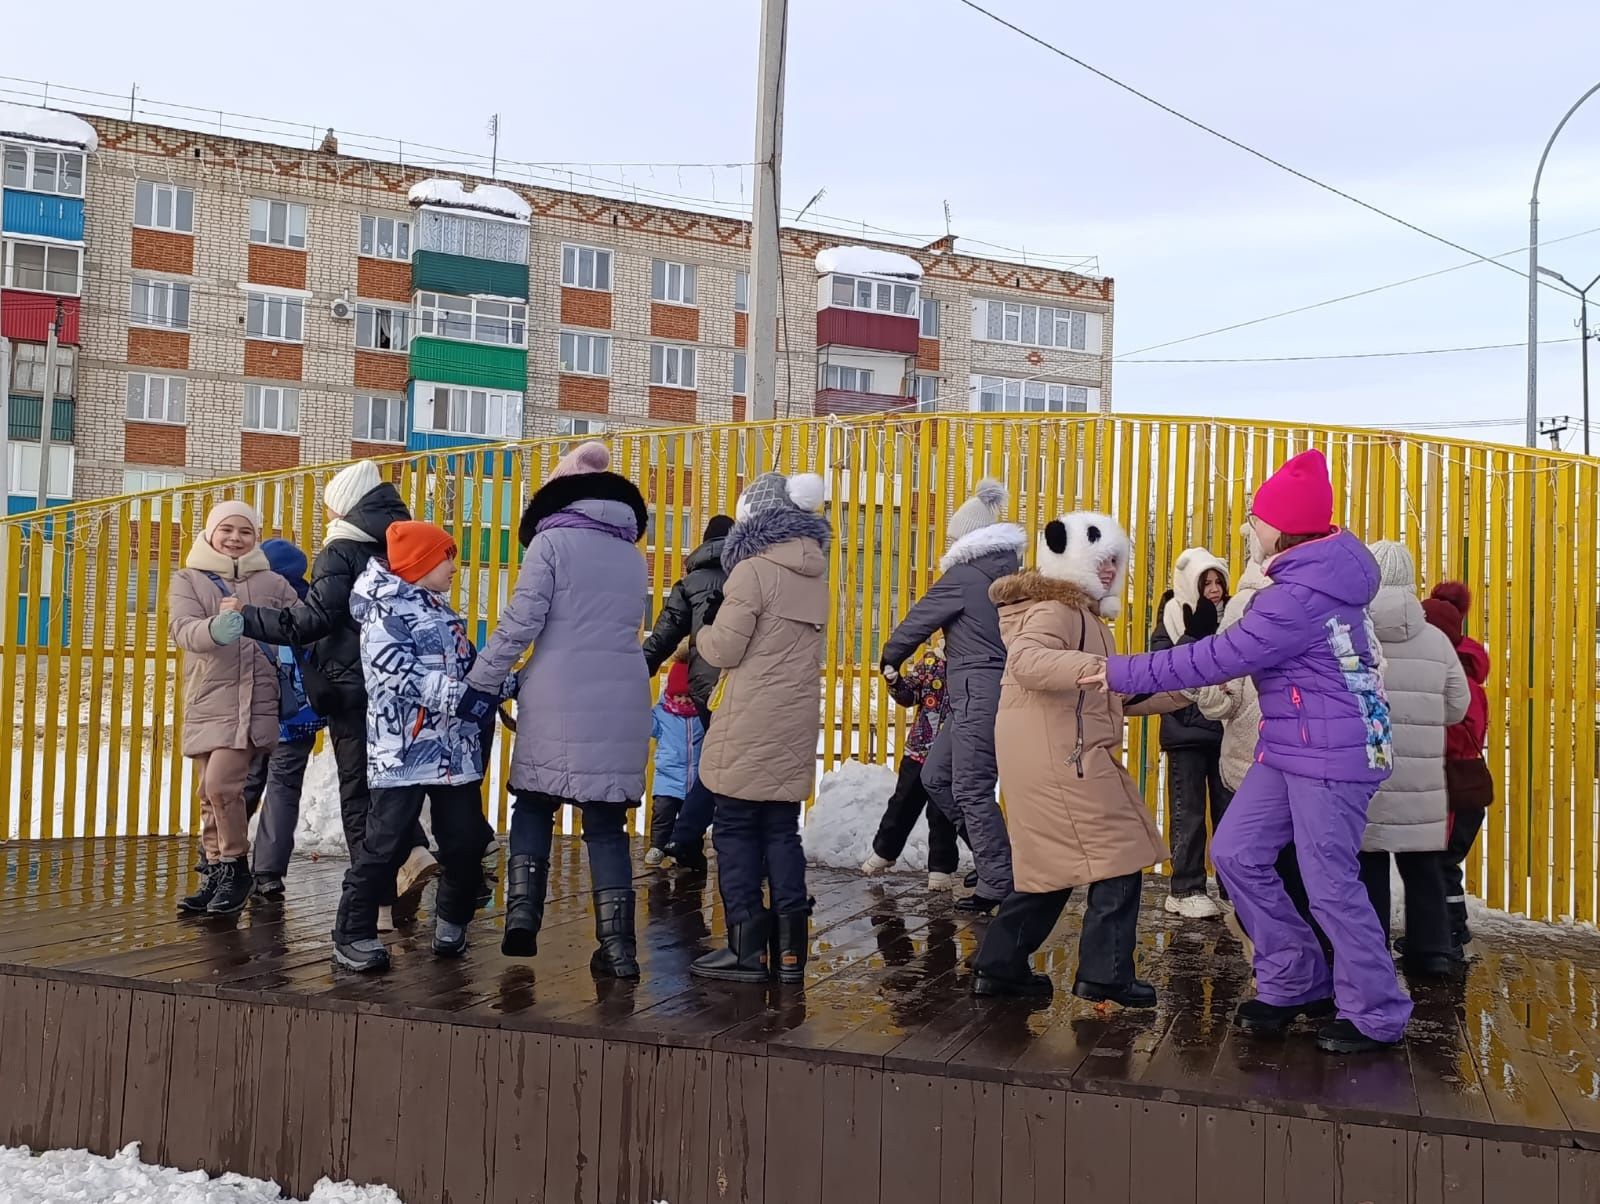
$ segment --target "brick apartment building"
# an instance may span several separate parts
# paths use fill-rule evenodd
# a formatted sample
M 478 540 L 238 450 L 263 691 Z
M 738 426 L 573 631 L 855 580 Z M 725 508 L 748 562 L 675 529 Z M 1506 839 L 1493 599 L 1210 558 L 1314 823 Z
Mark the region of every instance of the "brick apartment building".
M 726 421 L 744 416 L 746 383 L 748 224 L 730 218 L 559 190 L 459 177 L 339 153 L 332 137 L 314 151 L 86 114 L 92 136 L 72 136 L 70 116 L 0 105 L 4 247 L 0 326 L 13 341 L 11 510 L 30 508 L 37 485 L 45 330 L 62 307 L 49 488 L 55 502 L 360 455 L 648 424 Z M 793 228 L 783 233 L 784 295 L 776 405 L 779 416 L 868 413 L 896 408 L 1069 411 L 1110 409 L 1112 280 L 964 254 L 948 238 L 923 248 L 872 246 Z

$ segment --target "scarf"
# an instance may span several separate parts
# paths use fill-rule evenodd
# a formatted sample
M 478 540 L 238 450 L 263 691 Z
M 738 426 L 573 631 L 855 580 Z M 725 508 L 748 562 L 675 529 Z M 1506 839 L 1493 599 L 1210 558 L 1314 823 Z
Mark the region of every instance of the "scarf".
M 367 532 L 342 518 L 332 520 L 328 523 L 324 541 L 324 547 L 338 540 L 345 540 L 369 544 L 377 544 L 377 540 Z
M 199 571 L 214 574 L 226 580 L 236 582 L 255 572 L 270 571 L 270 565 L 259 545 L 237 560 L 213 548 L 202 535 L 197 537 L 185 559 L 185 567 Z
M 688 717 L 698 715 L 698 710 L 690 696 L 686 695 L 663 695 L 662 704 L 665 710 L 670 714 L 677 717 Z

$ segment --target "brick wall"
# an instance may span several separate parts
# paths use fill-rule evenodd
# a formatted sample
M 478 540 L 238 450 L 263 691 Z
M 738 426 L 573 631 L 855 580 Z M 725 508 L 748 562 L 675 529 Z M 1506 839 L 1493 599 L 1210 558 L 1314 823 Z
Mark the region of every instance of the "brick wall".
M 916 360 L 917 369 L 924 372 L 938 372 L 941 364 L 941 350 L 940 341 L 936 339 L 919 338 Z
M 140 228 L 132 230 L 131 265 L 134 269 L 187 276 L 192 274 L 194 259 L 194 238 L 190 235 Z
M 252 244 L 248 246 L 248 282 L 292 289 L 306 289 L 307 269 L 307 252 L 281 247 Z
M 409 375 L 408 358 L 404 355 L 387 352 L 356 350 L 354 354 L 354 385 L 358 390 L 374 392 L 401 393 L 405 391 Z
M 349 459 L 375 459 L 387 456 L 391 456 L 404 451 L 403 446 L 389 443 L 377 443 L 355 440 L 350 442 Z
M 186 428 L 180 425 L 134 422 L 124 423 L 124 459 L 127 463 L 169 466 L 185 464 L 187 460 L 186 445 Z
M 562 288 L 560 294 L 560 320 L 562 324 L 607 329 L 612 327 L 612 294 L 588 289 Z
M 697 406 L 697 391 L 655 386 L 650 386 L 648 397 L 649 416 L 654 420 L 678 423 L 692 423 L 696 420 Z
M 650 310 L 650 332 L 652 337 L 684 342 L 698 342 L 700 335 L 699 310 L 684 306 L 652 303 Z
M 187 333 L 132 326 L 127 332 L 127 363 L 137 365 L 181 370 L 189 366 L 190 337 Z
M 303 346 L 296 344 L 262 340 L 246 339 L 244 347 L 243 371 L 245 376 L 298 381 L 303 379 Z
M 610 411 L 610 382 L 603 378 L 565 374 L 560 374 L 557 405 L 560 410 L 599 415 L 607 415 Z
M 295 436 L 269 434 L 243 430 L 240 435 L 239 465 L 243 472 L 264 472 L 293 467 L 301 463 L 300 454 L 300 439 Z
M 389 300 L 409 305 L 412 295 L 410 267 L 408 263 L 359 257 L 357 261 L 357 277 L 356 296 L 368 300 Z
M 733 343 L 736 348 L 745 348 L 748 341 L 748 312 L 736 311 L 733 316 Z

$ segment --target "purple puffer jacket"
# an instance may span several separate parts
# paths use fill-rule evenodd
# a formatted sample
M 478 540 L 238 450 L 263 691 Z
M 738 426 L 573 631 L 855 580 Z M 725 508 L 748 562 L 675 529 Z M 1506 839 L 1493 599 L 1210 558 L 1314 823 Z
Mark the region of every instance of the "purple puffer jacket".
M 1346 782 L 1381 782 L 1389 777 L 1393 761 L 1389 709 L 1378 668 L 1378 644 L 1365 609 L 1378 590 L 1378 565 L 1364 544 L 1346 531 L 1337 531 L 1329 537 L 1293 548 L 1271 560 L 1266 571 L 1273 584 L 1260 590 L 1241 619 L 1216 636 L 1165 651 L 1108 658 L 1108 687 L 1125 695 L 1198 688 L 1249 675 L 1258 687 L 1262 716 L 1255 761 L 1297 776 Z

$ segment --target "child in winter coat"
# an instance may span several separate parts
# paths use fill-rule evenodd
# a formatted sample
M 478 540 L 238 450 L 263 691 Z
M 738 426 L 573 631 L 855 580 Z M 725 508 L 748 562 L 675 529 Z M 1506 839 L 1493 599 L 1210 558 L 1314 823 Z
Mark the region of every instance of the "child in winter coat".
M 261 520 L 255 509 L 240 501 L 223 501 L 212 508 L 181 569 L 174 574 L 168 590 L 169 638 L 183 652 L 184 702 L 182 753 L 198 764 L 204 870 L 200 889 L 179 902 L 182 913 L 233 914 L 244 907 L 254 887 L 247 861 L 249 850 L 245 785 L 253 760 L 269 754 L 279 739 L 280 698 L 277 662 L 269 650 L 255 640 L 243 639 L 242 605 L 286 606 L 294 602 L 294 591 L 270 566 L 259 544 Z
M 491 710 L 487 724 L 465 722 L 456 715 L 476 653 L 462 620 L 444 596 L 456 572 L 456 548 L 450 535 L 434 525 L 408 520 L 395 523 L 388 531 L 386 559 L 372 557 L 351 592 L 351 612 L 360 624 L 360 655 L 367 698 L 367 759 L 372 800 L 365 831 L 346 875 L 333 934 L 335 963 L 360 973 L 386 969 L 390 960 L 377 935 L 378 910 L 398 868 L 412 851 L 411 835 L 427 800 L 442 871 L 436 897 L 433 951 L 438 957 L 459 957 L 467 948 L 466 929 L 477 907 L 483 879 L 482 853 L 493 835 L 482 813 L 480 783 L 485 770 L 483 751 L 495 717 Z M 504 678 L 499 696 L 508 698 L 515 682 Z
M 947 666 L 942 641 L 930 647 L 904 673 L 888 666 L 885 671 L 891 695 L 900 706 L 917 708 L 899 764 L 898 779 L 873 842 L 873 851 L 860 868 L 869 876 L 888 870 L 900 856 L 914 826 L 926 807 L 928 827 L 928 889 L 953 890 L 959 855 L 956 826 L 938 805 L 932 805 L 920 778 L 924 763 L 948 714 Z
M 1263 716 L 1256 757 L 1214 838 L 1212 856 L 1252 940 L 1258 997 L 1240 1004 L 1234 1023 L 1251 1032 L 1280 1034 L 1299 1016 L 1339 1015 L 1319 1031 L 1318 1045 L 1331 1052 L 1351 1053 L 1383 1047 L 1400 1040 L 1411 1012 L 1380 926 L 1359 877 L 1359 855 L 1369 801 L 1393 765 L 1389 710 L 1378 667 L 1378 646 L 1366 608 L 1378 591 L 1379 573 L 1373 555 L 1356 537 L 1332 525 L 1333 493 L 1324 456 L 1313 449 L 1289 460 L 1256 491 L 1250 521 L 1270 558 L 1265 568 L 1270 581 L 1238 622 L 1215 636 L 1161 653 L 1109 657 L 1099 680 L 1118 693 L 1192 689 L 1251 675 L 1257 687 Z M 1274 865 L 1279 853 L 1292 839 L 1313 911 L 1334 947 L 1332 973 L 1312 930 L 1293 908 Z
M 685 657 L 673 661 L 666 685 L 652 712 L 652 737 L 655 747 L 650 843 L 645 859 L 647 867 L 661 866 L 678 815 L 689 792 L 697 783 L 700 749 L 704 731 L 695 702 L 690 692 L 690 669 Z

